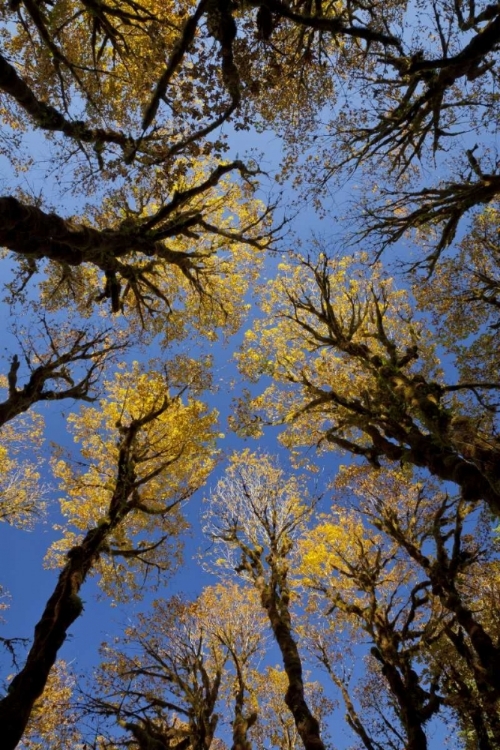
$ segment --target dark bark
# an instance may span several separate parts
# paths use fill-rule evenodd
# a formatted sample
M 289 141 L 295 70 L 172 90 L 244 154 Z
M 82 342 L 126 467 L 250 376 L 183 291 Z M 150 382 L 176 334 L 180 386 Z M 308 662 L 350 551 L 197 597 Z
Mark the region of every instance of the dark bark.
M 347 712 L 346 716 L 346 720 L 349 725 L 361 740 L 366 750 L 378 750 L 372 740 L 359 717 L 345 684 L 339 679 L 331 673 L 335 683 L 341 691 Z
M 308 412 L 323 412 L 326 419 L 331 418 L 332 426 L 326 429 L 324 439 L 357 455 L 364 455 L 376 468 L 380 466 L 380 457 L 395 462 L 409 463 L 426 469 L 441 480 L 452 482 L 459 486 L 464 499 L 468 501 L 484 500 L 495 515 L 500 515 L 500 440 L 493 434 L 486 441 L 472 420 L 442 403 L 448 388 L 427 378 L 412 367 L 420 356 L 417 344 L 400 352 L 383 325 L 387 301 L 382 290 L 376 290 L 367 283 L 368 301 L 351 300 L 353 318 L 344 320 L 335 310 L 330 283 L 328 260 L 326 256 L 318 265 L 303 260 L 306 271 L 312 273 L 320 298 L 317 303 L 310 298 L 288 294 L 293 313 L 288 316 L 302 330 L 304 336 L 311 344 L 346 355 L 360 366 L 371 379 L 369 396 L 335 390 L 335 382 L 329 389 L 317 386 L 310 381 L 306 372 L 290 378 L 292 382 L 301 386 L 308 401 L 294 416 L 299 417 Z M 384 348 L 384 356 L 374 353 L 368 343 L 358 343 L 354 337 L 369 311 L 377 323 L 373 335 Z M 346 428 L 354 428 L 362 434 L 358 439 L 345 437 Z
M 409 463 L 427 470 L 439 479 L 457 484 L 460 488 L 464 499 L 472 502 L 482 500 L 486 502 L 494 515 L 500 515 L 500 493 L 480 468 L 454 450 L 452 445 L 444 445 L 429 435 L 422 434 L 418 429 L 407 433 L 402 444 L 397 444 L 383 435 L 377 425 L 362 423 L 360 419 L 358 425 L 372 440 L 372 446 L 357 445 L 337 436 L 334 429 L 329 430 L 325 436 L 327 440 L 353 453 L 365 456 L 373 465 L 378 466 L 378 459 L 384 457 L 390 461 Z M 491 451 L 491 458 L 497 460 L 498 451 Z M 388 430 L 398 427 L 396 422 L 394 425 L 383 425 Z M 496 486 L 498 482 L 496 475 L 497 471 L 493 469 L 493 478 Z
M 439 596 L 445 607 L 455 614 L 456 621 L 468 635 L 477 658 L 478 664 L 472 664 L 478 690 L 494 700 L 500 699 L 500 649 L 474 615 L 471 609 L 465 605 L 455 586 L 454 581 L 449 579 L 447 571 L 437 569 L 434 573 L 430 572 L 429 577 L 433 583 L 434 593 Z
M 379 599 L 378 587 L 384 581 L 387 571 L 386 566 L 391 558 L 386 558 L 379 546 L 375 558 L 362 557 L 356 564 L 348 565 L 349 577 L 356 583 L 356 588 L 367 596 L 366 604 L 360 605 L 344 600 L 340 591 L 325 591 L 332 602 L 331 612 L 337 608 L 355 617 L 374 645 L 370 652 L 379 662 L 392 698 L 390 702 L 403 728 L 406 737 L 405 750 L 427 750 L 428 745 L 424 726 L 439 710 L 443 700 L 436 694 L 437 684 L 433 683 L 429 689 L 422 686 L 422 680 L 414 668 L 421 654 L 422 643 L 416 638 L 412 626 L 416 619 L 425 621 L 425 613 L 421 608 L 426 606 L 428 601 L 427 590 L 429 582 L 425 581 L 415 584 L 409 594 L 410 606 L 400 609 L 397 616 L 390 617 L 392 606 Z M 320 649 L 319 660 L 325 664 L 335 683 L 341 687 L 351 718 L 350 723 L 361 738 L 366 748 L 373 744 L 353 709 L 345 685 L 335 676 L 325 649 Z
M 266 610 L 272 630 L 281 653 L 285 672 L 288 679 L 288 687 L 285 697 L 285 702 L 292 714 L 299 734 L 303 743 L 305 750 L 326 750 L 320 735 L 320 728 L 318 720 L 314 717 L 310 710 L 305 697 L 302 662 L 295 638 L 293 636 L 289 606 L 289 593 L 286 581 L 286 572 L 278 570 L 283 561 L 272 560 L 273 553 L 269 556 L 270 562 L 270 580 L 266 583 L 261 567 L 260 558 L 254 554 L 249 557 L 254 560 L 253 571 L 261 574 L 254 577 L 255 584 L 260 594 L 262 606 Z M 251 570 L 253 564 L 248 563 Z
M 191 252 L 174 251 L 164 241 L 177 236 L 193 236 L 193 227 L 211 234 L 218 234 L 218 228 L 203 222 L 203 213 L 189 208 L 191 200 L 211 191 L 225 175 L 235 170 L 246 180 L 257 173 L 247 169 L 241 161 L 219 165 L 204 181 L 185 190 L 174 192 L 170 201 L 164 205 L 152 216 L 130 222 L 125 221 L 112 228 L 100 230 L 23 203 L 13 196 L 0 197 L 0 245 L 22 257 L 28 264 L 27 276 L 35 274 L 37 260 L 45 259 L 69 268 L 89 264 L 94 265 L 104 273 L 106 281 L 104 291 L 97 299 L 110 298 L 113 312 L 120 312 L 122 284 L 126 283 L 126 290 L 132 288 L 139 304 L 144 304 L 152 292 L 162 296 L 153 278 L 162 264 L 175 265 L 199 292 L 203 292 L 202 280 L 206 255 L 197 253 L 196 248 Z M 221 234 L 231 241 L 247 243 L 262 250 L 269 243 L 269 238 L 245 236 L 245 231 L 230 234 L 222 227 Z
M 450 532 L 450 518 L 445 517 L 453 503 L 446 498 L 434 517 L 432 533 L 436 547 L 436 552 L 434 561 L 424 555 L 418 543 L 409 539 L 399 525 L 394 515 L 381 504 L 379 519 L 380 527 L 404 549 L 409 555 L 424 571 L 432 587 L 433 594 L 438 597 L 446 610 L 454 615 L 455 621 L 460 627 L 458 631 L 448 627 L 446 631 L 458 654 L 462 657 L 473 674 L 478 691 L 489 705 L 500 699 L 500 648 L 487 631 L 464 600 L 459 587 L 459 576 L 467 564 L 474 562 L 474 555 L 464 548 L 462 542 L 462 517 L 458 508 Z M 447 542 L 452 532 L 454 542 L 452 551 L 448 553 Z M 468 635 L 470 646 L 465 642 L 460 628 Z
M 396 702 L 398 715 L 405 730 L 407 741 L 405 750 L 427 750 L 428 745 L 424 727 L 427 720 L 439 710 L 440 700 L 429 694 L 420 687 L 418 675 L 411 667 L 404 655 L 397 655 L 403 663 L 396 666 L 391 655 L 386 653 L 378 647 L 373 647 L 372 654 L 382 663 L 382 673 L 386 678 Z M 397 639 L 394 640 L 393 646 L 397 647 Z
M 444 49 L 442 58 L 427 60 L 420 51 L 410 57 L 385 57 L 385 63 L 393 66 L 397 74 L 396 79 L 386 78 L 376 81 L 388 89 L 396 87 L 401 90 L 398 102 L 389 112 L 380 113 L 377 125 L 356 130 L 349 141 L 358 164 L 374 156 L 384 154 L 390 160 L 391 168 L 403 173 L 414 158 L 419 156 L 430 135 L 434 152 L 438 149 L 441 139 L 452 134 L 445 131 L 441 123 L 442 114 L 447 108 L 446 96 L 451 94 L 453 88 L 462 77 L 472 81 L 483 75 L 493 67 L 494 61 L 486 59 L 496 48 L 500 39 L 500 14 L 496 5 L 494 18 L 469 41 L 459 54 L 448 58 Z M 455 102 L 455 106 L 471 106 L 471 101 Z
M 272 629 L 283 659 L 283 664 L 288 680 L 288 687 L 285 697 L 285 702 L 292 714 L 298 731 L 304 746 L 305 750 L 326 750 L 321 738 L 319 723 L 312 714 L 305 698 L 302 664 L 296 641 L 293 636 L 288 612 L 276 591 L 271 585 L 264 585 L 261 589 L 261 597 L 262 603 L 267 612 Z
M 84 143 L 92 143 L 97 146 L 109 143 L 118 145 L 125 151 L 129 152 L 134 146 L 133 139 L 123 133 L 97 128 L 90 128 L 82 121 L 69 120 L 53 106 L 38 99 L 28 85 L 18 74 L 15 68 L 0 54 L 0 89 L 5 93 L 11 96 L 19 105 L 34 121 L 39 128 L 49 131 L 58 131 L 69 137 Z
M 72 548 L 68 554 L 68 561 L 60 574 L 55 590 L 47 603 L 42 616 L 35 628 L 33 642 L 24 667 L 13 679 L 6 695 L 0 702 L 0 724 L 2 728 L 2 742 L 5 750 L 14 750 L 21 739 L 31 714 L 35 702 L 42 695 L 50 672 L 56 660 L 58 652 L 65 640 L 70 627 L 83 611 L 83 605 L 79 596 L 79 592 L 89 571 L 96 561 L 104 543 L 112 529 L 112 523 L 108 522 L 99 527 L 88 532 L 82 543 Z
M 448 694 L 443 703 L 452 707 L 459 715 L 462 725 L 467 727 L 466 731 L 471 731 L 468 725 L 469 723 L 476 735 L 477 743 L 477 750 L 495 750 L 500 744 L 500 721 L 498 715 L 498 705 L 491 705 L 484 711 L 476 693 L 472 690 L 470 681 L 465 679 L 453 665 L 448 668 L 447 689 Z
M 125 729 L 130 731 L 138 745 L 140 750 L 170 750 L 171 746 L 167 738 L 160 733 L 157 733 L 152 725 L 147 725 L 147 728 L 135 722 L 125 722 Z
M 160 102 L 165 95 L 169 83 L 189 49 L 194 39 L 198 26 L 198 24 L 205 10 L 207 0 L 200 0 L 197 8 L 194 14 L 188 18 L 184 26 L 182 34 L 179 40 L 173 50 L 166 68 L 156 85 L 152 98 L 149 103 L 144 114 L 142 126 L 145 131 L 152 123 L 156 116 Z
M 454 240 L 460 222 L 474 206 L 485 205 L 495 200 L 500 193 L 500 176 L 496 174 L 488 174 L 478 173 L 476 180 L 470 179 L 459 182 L 450 182 L 434 188 L 426 188 L 420 191 L 403 193 L 402 197 L 391 201 L 390 195 L 383 208 L 379 205 L 375 211 L 367 207 L 364 212 L 368 227 L 360 233 L 363 238 L 367 238 L 369 234 L 374 233 L 383 237 L 382 248 L 397 242 L 412 229 L 433 225 L 440 226 L 440 235 L 438 241 L 430 254 L 416 265 L 425 266 L 432 272 L 443 252 Z
M 69 628 L 82 613 L 83 605 L 79 595 L 82 586 L 104 549 L 111 534 L 136 506 L 137 492 L 134 451 L 135 439 L 142 427 L 153 420 L 167 409 L 170 402 L 166 400 L 158 409 L 120 429 L 121 435 L 114 492 L 109 505 L 107 517 L 94 528 L 87 532 L 82 542 L 71 548 L 67 554 L 67 561 L 60 574 L 53 593 L 47 602 L 41 618 L 35 627 L 33 640 L 25 665 L 10 683 L 7 693 L 0 702 L 0 725 L 2 729 L 2 750 L 14 750 L 21 739 L 36 701 L 43 693 L 49 674 L 56 660 L 58 652 L 66 639 Z
M 272 549 L 266 557 L 267 569 L 261 559 L 263 549 L 251 548 L 235 535 L 233 540 L 237 543 L 242 553 L 242 562 L 236 572 L 246 571 L 250 575 L 259 594 L 262 606 L 267 614 L 272 631 L 281 653 L 284 668 L 288 681 L 288 687 L 285 697 L 285 703 L 291 712 L 305 750 L 326 750 L 320 735 L 319 722 L 310 711 L 305 695 L 301 657 L 293 634 L 289 604 L 290 594 L 287 582 L 287 569 L 286 556 L 293 546 L 282 534 L 281 541 L 277 541 L 280 535 L 270 532 L 274 540 L 271 545 Z
M 257 7 L 265 7 L 277 17 L 287 19 L 300 26 L 341 36 L 364 40 L 369 43 L 379 43 L 385 46 L 394 47 L 401 49 L 401 41 L 393 36 L 379 31 L 368 26 L 347 25 L 342 17 L 328 17 L 320 15 L 307 15 L 295 12 L 289 5 L 281 0 L 252 0 L 251 4 Z
M 230 645 L 221 639 L 228 650 L 231 656 L 236 672 L 236 684 L 234 710 L 234 719 L 232 723 L 232 731 L 233 742 L 231 750 L 252 750 L 252 745 L 249 738 L 248 733 L 257 720 L 258 716 L 255 712 L 245 714 L 245 696 L 246 688 L 244 676 L 239 656 Z
M 53 339 L 50 343 L 52 355 L 46 362 L 31 370 L 28 380 L 21 388 L 17 384 L 20 362 L 16 354 L 12 359 L 8 374 L 8 398 L 0 404 L 0 427 L 20 414 L 25 412 L 35 403 L 43 401 L 54 401 L 70 398 L 87 401 L 94 400 L 90 393 L 98 377 L 103 364 L 107 356 L 124 347 L 117 345 L 106 345 L 107 333 L 87 339 L 84 332 L 77 332 L 71 346 L 64 352 L 55 351 Z M 67 366 L 79 362 L 90 362 L 86 373 L 76 384 L 67 370 Z M 55 385 L 52 389 L 46 386 L 51 382 Z

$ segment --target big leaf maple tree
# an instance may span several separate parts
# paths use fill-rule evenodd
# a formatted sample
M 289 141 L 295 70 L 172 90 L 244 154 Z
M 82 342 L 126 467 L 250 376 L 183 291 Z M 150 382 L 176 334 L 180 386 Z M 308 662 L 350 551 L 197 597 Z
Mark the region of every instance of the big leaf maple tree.
M 465 750 L 495 750 L 500 744 L 498 518 L 500 504 L 498 171 L 497 167 L 499 5 L 455 0 L 321 2 L 317 0 L 124 0 L 11 0 L 0 2 L 0 242 L 4 273 L 3 308 L 11 321 L 0 398 L 0 521 L 25 533 L 46 513 L 55 533 L 45 563 L 58 574 L 22 660 L 19 633 L 0 638 L 14 666 L 5 673 L 0 718 L 4 747 L 152 750 L 269 747 L 323 750 L 332 735 L 340 748 L 344 722 L 364 749 L 428 750 L 434 729 Z M 295 472 L 262 451 L 233 453 L 226 473 L 209 491 L 205 527 L 217 551 L 206 586 L 190 597 L 171 590 L 146 614 L 138 616 L 130 603 L 142 598 L 150 584 L 163 589 L 179 564 L 187 525 L 183 505 L 209 478 L 221 458 L 219 415 L 210 403 L 215 367 L 227 404 L 234 392 L 231 426 L 253 438 L 278 430 Z M 127 628 L 102 650 L 103 663 L 90 689 L 69 673 L 59 653 L 77 617 L 84 616 L 81 589 L 94 574 L 105 596 L 126 610 Z M 279 138 L 282 160 L 234 153 L 240 130 L 250 147 L 262 132 Z M 220 346 L 245 325 L 237 378 Z M 311 237 L 293 217 L 327 220 L 325 235 Z M 280 219 L 269 182 L 281 183 Z M 345 723 L 335 710 L 337 702 L 345 707 Z

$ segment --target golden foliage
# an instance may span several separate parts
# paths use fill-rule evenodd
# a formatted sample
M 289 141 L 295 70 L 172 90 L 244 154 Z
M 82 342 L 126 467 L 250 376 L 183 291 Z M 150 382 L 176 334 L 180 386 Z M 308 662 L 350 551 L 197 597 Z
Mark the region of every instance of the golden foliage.
M 43 750 L 49 747 L 53 750 L 64 750 L 70 747 L 76 750 L 84 750 L 85 746 L 77 724 L 77 715 L 71 702 L 74 697 L 75 678 L 65 660 L 60 660 L 50 673 L 43 696 L 35 705 L 25 734 L 19 746 L 20 750 Z
M 167 570 L 179 560 L 179 535 L 187 527 L 180 510 L 183 503 L 206 479 L 216 462 L 215 441 L 216 413 L 208 411 L 204 404 L 192 396 L 182 397 L 191 381 L 194 391 L 203 380 L 203 369 L 190 360 L 179 359 L 167 369 L 142 369 L 138 363 L 119 367 L 114 379 L 105 383 L 106 396 L 97 407 L 82 407 L 79 414 L 71 414 L 68 420 L 80 449 L 81 461 L 62 458 L 54 460 L 53 471 L 64 494 L 61 500 L 61 511 L 67 522 L 61 529 L 64 536 L 52 546 L 48 559 L 51 565 L 61 565 L 61 555 L 76 543 L 86 529 L 96 527 L 118 512 L 127 518 L 126 523 L 118 524 L 108 542 L 108 556 L 101 558 L 99 565 L 102 586 L 118 597 L 133 595 L 137 590 L 135 579 L 138 567 Z M 130 461 L 131 484 L 122 507 L 113 507 L 120 475 L 121 435 L 133 423 L 140 426 L 133 443 Z M 152 420 L 148 417 L 160 410 Z
M 32 529 L 37 520 L 43 518 L 46 513 L 48 488 L 42 480 L 37 459 L 40 455 L 43 439 L 44 422 L 42 417 L 34 411 L 17 418 L 16 422 L 3 425 L 0 431 L 0 463 L 2 467 L 0 482 L 0 521 L 25 529 Z

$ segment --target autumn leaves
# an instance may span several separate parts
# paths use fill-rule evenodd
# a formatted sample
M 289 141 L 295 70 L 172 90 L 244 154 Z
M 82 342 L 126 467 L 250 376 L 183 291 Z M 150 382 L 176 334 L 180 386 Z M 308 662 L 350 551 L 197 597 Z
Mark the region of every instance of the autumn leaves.
M 13 271 L 4 297 L 18 323 L 16 351 L 10 352 L 2 384 L 0 518 L 25 529 L 49 500 L 45 475 L 58 489 L 62 516 L 48 560 L 60 573 L 34 632 L 31 648 L 0 703 L 4 747 L 14 748 L 27 728 L 56 750 L 52 721 L 44 731 L 28 723 L 54 695 L 68 695 L 67 683 L 49 675 L 73 622 L 84 612 L 80 589 L 92 572 L 115 603 L 142 597 L 144 581 L 158 583 L 178 564 L 186 523 L 181 506 L 206 482 L 220 457 L 218 415 L 206 405 L 212 384 L 214 344 L 245 328 L 237 360 L 240 382 L 230 421 L 242 435 L 258 437 L 272 425 L 297 466 L 286 474 L 270 456 L 248 450 L 235 454 L 208 499 L 205 524 L 223 580 L 188 600 L 176 596 L 128 624 L 125 641 L 107 645 L 91 701 L 67 714 L 82 734 L 61 734 L 60 742 L 89 743 L 87 718 L 95 731 L 92 743 L 99 748 L 210 750 L 231 736 L 234 748 L 322 749 L 332 699 L 342 701 L 349 726 L 366 749 L 426 750 L 429 720 L 446 720 L 466 750 L 493 750 L 499 746 L 498 543 L 493 518 L 500 510 L 500 446 L 498 437 L 499 179 L 493 140 L 498 122 L 495 57 L 500 37 L 498 6 L 445 1 L 419 2 L 419 17 L 402 2 L 188 2 L 67 0 L 48 3 L 26 0 L 2 4 L 0 71 L 1 155 L 12 167 L 0 205 L 0 241 Z M 272 198 L 264 205 L 261 185 L 274 179 L 295 189 L 293 209 L 330 217 L 326 240 L 276 238 Z M 272 130 L 282 138 L 284 158 L 280 174 L 265 176 L 256 163 L 230 155 L 229 123 L 237 129 Z M 64 451 L 45 444 L 39 406 L 65 403 L 64 424 L 75 443 Z M 299 466 L 326 473 L 322 515 Z M 346 238 L 331 194 L 340 183 L 351 189 Z M 283 667 L 259 666 L 267 636 L 275 639 Z M 310 685 L 305 666 L 324 669 L 324 687 Z M 401 265 L 388 265 L 381 250 L 397 242 Z M 36 139 L 42 139 L 50 161 L 41 160 Z M 362 655 L 364 666 L 352 671 L 349 659 Z M 259 279 L 263 261 L 270 281 Z

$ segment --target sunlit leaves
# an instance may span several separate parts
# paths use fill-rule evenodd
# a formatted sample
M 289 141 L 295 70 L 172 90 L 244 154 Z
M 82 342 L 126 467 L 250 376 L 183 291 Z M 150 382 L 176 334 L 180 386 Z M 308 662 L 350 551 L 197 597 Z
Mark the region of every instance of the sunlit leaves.
M 156 601 L 151 614 L 139 617 L 136 625 L 128 627 L 124 641 L 104 645 L 102 650 L 103 662 L 97 676 L 99 695 L 88 696 L 86 712 L 110 718 L 133 736 L 172 737 L 178 741 L 187 742 L 199 750 L 208 749 L 217 741 L 215 733 L 220 730 L 221 718 L 231 723 L 235 718 L 235 701 L 240 711 L 250 699 L 250 690 L 254 690 L 251 668 L 257 666 L 264 642 L 263 618 L 254 594 L 233 584 L 207 587 L 195 601 L 187 601 L 179 597 Z M 108 735 L 118 740 L 120 729 L 110 724 Z
M 246 450 L 234 455 L 227 471 L 207 500 L 208 507 L 205 513 L 205 533 L 215 542 L 214 553 L 217 564 L 232 570 L 238 563 L 238 558 L 242 554 L 243 563 L 240 569 L 240 574 L 247 575 L 253 566 L 254 558 L 259 559 L 266 554 L 270 554 L 278 560 L 287 556 L 300 529 L 304 527 L 314 505 L 314 500 L 310 499 L 304 478 L 296 476 L 285 477 L 284 471 L 270 456 Z
M 61 459 L 55 461 L 54 472 L 64 493 L 61 503 L 62 514 L 69 520 L 62 540 L 53 546 L 53 553 L 61 549 L 67 550 L 86 529 L 106 522 L 117 513 L 128 519 L 126 524 L 116 524 L 107 549 L 110 558 L 101 562 L 104 586 L 118 582 L 122 597 L 128 595 L 126 580 L 134 591 L 133 574 L 127 572 L 130 565 L 160 570 L 169 569 L 179 552 L 176 539 L 185 526 L 179 507 L 205 480 L 214 465 L 214 432 L 215 414 L 208 412 L 204 404 L 193 397 L 181 395 L 189 388 L 191 378 L 195 393 L 200 384 L 196 380 L 197 367 L 189 375 L 190 361 L 180 360 L 164 370 L 142 370 L 138 364 L 119 370 L 114 380 L 106 383 L 106 398 L 101 401 L 99 408 L 87 407 L 69 419 L 80 447 L 81 462 Z M 138 425 L 125 458 L 123 444 L 131 425 Z M 131 483 L 129 487 L 119 487 L 125 480 Z
M 298 257 L 294 264 L 281 264 L 276 279 L 270 282 L 262 305 L 266 318 L 255 321 L 253 329 L 246 333 L 248 346 L 237 356 L 241 369 L 252 380 L 267 375 L 282 386 L 272 385 L 253 401 L 257 411 L 263 411 L 270 421 L 289 423 L 287 443 L 296 446 L 305 439 L 307 444 L 323 442 L 326 430 L 325 414 L 329 414 L 349 434 L 349 426 L 356 427 L 357 416 L 370 418 L 371 401 L 384 385 L 380 370 L 385 366 L 389 375 L 393 371 L 434 373 L 437 363 L 431 346 L 422 336 L 422 324 L 414 319 L 407 293 L 396 287 L 394 280 L 384 274 L 381 267 L 363 268 L 363 258 L 328 259 L 321 253 L 317 261 Z
M 16 423 L 8 423 L 1 428 L 0 437 L 0 461 L 2 468 L 0 484 L 0 521 L 25 529 L 31 529 L 36 521 L 44 517 L 47 503 L 48 487 L 42 480 L 36 459 L 42 445 L 43 423 L 41 416 L 32 412 L 28 415 L 17 418 Z

